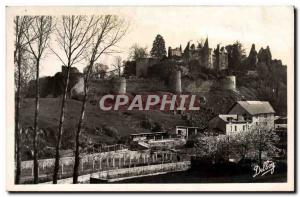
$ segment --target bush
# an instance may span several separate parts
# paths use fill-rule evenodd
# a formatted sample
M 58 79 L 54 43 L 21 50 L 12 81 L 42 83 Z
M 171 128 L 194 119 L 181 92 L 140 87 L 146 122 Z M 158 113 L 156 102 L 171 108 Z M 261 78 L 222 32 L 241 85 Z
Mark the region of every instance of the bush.
M 145 119 L 141 122 L 141 126 L 145 129 L 150 129 L 154 128 L 155 125 L 154 124 L 153 120 L 151 118 L 147 117 L 145 117 Z
M 104 134 L 110 137 L 117 138 L 115 139 L 120 139 L 120 136 L 118 131 L 115 127 L 106 125 L 104 125 L 103 128 Z
M 164 130 L 163 126 L 158 122 L 155 122 L 154 125 L 153 129 L 152 127 L 152 132 L 163 132 Z

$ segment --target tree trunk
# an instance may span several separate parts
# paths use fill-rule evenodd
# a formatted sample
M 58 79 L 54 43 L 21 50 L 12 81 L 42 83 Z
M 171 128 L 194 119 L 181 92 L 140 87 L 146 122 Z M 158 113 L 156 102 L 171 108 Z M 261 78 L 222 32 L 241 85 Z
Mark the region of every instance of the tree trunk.
M 65 110 L 65 103 L 67 98 L 67 94 L 69 82 L 70 69 L 71 67 L 69 64 L 67 68 L 67 73 L 63 95 L 62 101 L 60 118 L 59 127 L 57 135 L 56 153 L 55 158 L 55 162 L 53 176 L 53 184 L 57 184 L 58 175 L 59 167 L 60 154 L 61 140 L 62 135 L 63 131 L 64 116 Z
M 15 184 L 20 184 L 21 168 L 21 160 L 20 141 L 20 128 L 19 121 L 20 111 L 21 93 L 20 94 L 21 88 L 21 54 L 19 49 L 18 54 L 18 60 L 17 60 L 18 76 L 17 85 L 16 102 L 15 127 L 15 157 L 16 163 L 15 180 Z
M 262 163 L 262 136 L 260 128 L 259 131 L 259 154 L 258 152 L 259 156 L 258 154 L 259 158 L 258 157 L 259 160 L 259 164 L 261 167 Z
M 83 97 L 81 112 L 79 120 L 78 127 L 76 134 L 75 147 L 75 158 L 74 163 L 73 180 L 73 184 L 77 184 L 78 182 L 78 174 L 79 176 L 78 169 L 80 164 L 79 147 L 79 143 L 80 135 L 84 119 L 86 106 L 87 98 L 87 80 L 84 80 L 84 99 Z
M 39 60 L 37 60 L 36 65 L 36 90 L 35 107 L 35 114 L 34 121 L 33 138 L 33 155 L 34 173 L 34 184 L 36 184 L 39 182 L 38 177 L 38 150 L 37 145 L 38 137 L 37 132 L 38 128 L 38 124 L 39 106 L 39 99 L 40 95 L 39 86 Z

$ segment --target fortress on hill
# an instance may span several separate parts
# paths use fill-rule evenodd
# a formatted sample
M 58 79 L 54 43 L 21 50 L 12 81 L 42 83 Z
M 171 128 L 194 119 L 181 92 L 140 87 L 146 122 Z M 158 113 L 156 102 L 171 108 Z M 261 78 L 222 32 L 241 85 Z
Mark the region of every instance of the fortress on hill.
M 174 48 L 169 47 L 168 52 L 168 56 L 163 59 L 149 57 L 136 60 L 136 76 L 126 79 L 123 77 L 108 79 L 101 78 L 93 79 L 91 86 L 90 94 L 95 95 L 111 93 L 111 92 L 121 94 L 142 92 L 159 91 L 177 93 L 198 93 L 209 92 L 211 89 L 216 87 L 220 89 L 236 91 L 236 77 L 232 75 L 228 76 L 226 72 L 228 68 L 228 55 L 225 47 L 220 47 L 218 44 L 216 49 L 209 48 L 208 38 L 204 43 L 198 43 L 198 45 L 188 42 L 184 50 L 180 47 Z M 41 97 L 57 97 L 62 93 L 63 89 L 62 85 L 66 74 L 66 67 L 62 66 L 62 71 L 57 73 L 52 77 L 47 77 L 41 78 Z M 171 81 L 167 84 L 162 80 L 148 75 L 149 68 L 156 64 L 161 64 L 165 60 L 172 60 L 172 65 L 176 71 L 172 73 L 170 72 Z M 71 68 L 69 88 L 71 98 L 80 99 L 83 95 L 83 89 L 84 85 L 83 74 L 79 72 L 77 68 Z M 203 79 L 196 77 L 192 79 L 187 76 L 190 74 L 196 75 L 201 74 L 203 68 L 221 73 L 225 73 L 222 78 L 214 79 Z M 34 82 L 32 81 L 27 96 L 32 98 L 34 95 Z M 177 63 L 181 64 L 179 69 Z
M 168 56 L 162 59 L 152 57 L 140 58 L 136 60 L 136 76 L 127 79 L 123 78 L 116 78 L 112 80 L 101 79 L 94 81 L 93 89 L 92 91 L 99 93 L 112 92 L 122 94 L 136 92 L 159 91 L 178 93 L 198 93 L 209 92 L 211 89 L 216 87 L 225 90 L 229 90 L 236 91 L 236 76 L 225 75 L 228 68 L 228 55 L 225 47 L 221 47 L 218 44 L 216 49 L 209 48 L 208 37 L 204 43 L 198 43 L 198 45 L 188 42 L 184 50 L 180 47 L 174 48 L 169 47 L 168 52 Z M 164 60 L 171 60 L 171 66 L 176 71 L 170 72 L 170 80 L 168 84 L 165 84 L 163 80 L 159 79 L 159 77 L 151 76 L 149 70 L 155 65 L 164 66 Z M 203 68 L 225 74 L 222 78 L 214 79 L 201 79 L 196 75 L 201 73 Z M 190 74 L 196 74 L 195 78 L 192 79 L 186 76 Z
M 185 65 L 192 63 L 199 65 L 200 67 L 194 67 L 190 68 L 190 72 L 196 73 L 200 72 L 200 68 L 204 68 L 213 70 L 221 72 L 228 69 L 228 54 L 225 47 L 220 47 L 220 45 L 217 45 L 217 48 L 213 50 L 209 45 L 208 39 L 207 37 L 204 43 L 198 43 L 197 46 L 194 43 L 188 42 L 184 50 L 182 50 L 182 46 L 174 48 L 168 47 L 168 56 L 167 58 L 182 62 Z M 136 66 L 136 77 L 148 77 L 148 69 L 152 66 L 159 63 L 161 59 L 150 57 L 145 58 L 137 59 Z

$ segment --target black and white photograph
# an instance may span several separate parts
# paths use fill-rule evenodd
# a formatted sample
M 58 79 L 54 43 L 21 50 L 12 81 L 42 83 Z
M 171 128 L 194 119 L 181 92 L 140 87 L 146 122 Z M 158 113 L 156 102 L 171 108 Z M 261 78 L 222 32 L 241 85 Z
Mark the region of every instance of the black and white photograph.
M 293 6 L 89 6 L 64 6 L 7 6 L 6 11 L 6 101 L 7 109 L 6 116 L 7 190 L 12 191 L 232 191 L 294 191 L 294 145 L 295 141 L 294 118 L 294 18 L 295 11 Z

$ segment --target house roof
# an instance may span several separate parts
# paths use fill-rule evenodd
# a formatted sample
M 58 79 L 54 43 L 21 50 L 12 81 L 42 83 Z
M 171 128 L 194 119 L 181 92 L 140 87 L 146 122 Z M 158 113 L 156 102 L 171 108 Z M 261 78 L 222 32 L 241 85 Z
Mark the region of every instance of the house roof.
M 238 116 L 237 114 L 219 114 L 218 117 L 225 122 L 240 123 L 244 123 L 246 122 L 242 116 Z
M 253 115 L 262 114 L 271 113 L 275 113 L 274 109 L 268 101 L 238 101 L 237 103 L 243 108 L 250 114 Z

